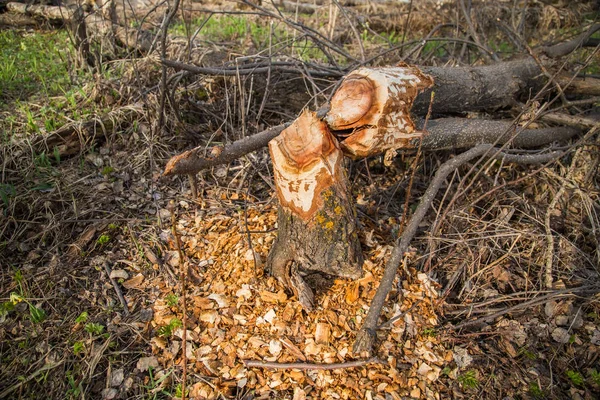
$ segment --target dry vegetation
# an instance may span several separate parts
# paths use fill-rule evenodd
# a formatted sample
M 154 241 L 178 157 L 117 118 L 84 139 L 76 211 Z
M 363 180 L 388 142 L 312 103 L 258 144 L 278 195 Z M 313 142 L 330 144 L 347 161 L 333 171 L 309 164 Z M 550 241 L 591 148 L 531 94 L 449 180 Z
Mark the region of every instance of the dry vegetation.
M 350 163 L 349 174 L 358 209 L 361 243 L 366 261 L 362 278 L 352 282 L 314 274 L 312 284 L 317 287 L 315 311 L 309 313 L 262 269 L 276 234 L 276 204 L 268 155 L 264 148 L 199 174 L 194 189 L 188 179 L 161 177 L 168 158 L 190 147 L 205 146 L 208 157 L 219 155 L 220 146 L 295 118 L 304 106 L 316 110 L 327 101 L 340 77 L 359 64 L 391 65 L 399 61 L 432 66 L 484 65 L 529 54 L 541 57 L 540 47 L 569 40 L 599 21 L 594 1 L 418 1 L 396 4 L 362 1 L 279 2 L 280 12 L 271 4 L 221 1 L 204 4 L 182 1 L 170 21 L 164 17 L 176 5 L 138 1 L 129 8 L 117 3 L 116 12 L 126 32 L 146 32 L 128 45 L 102 30 L 91 40 L 89 63 L 81 60 L 77 38 L 59 22 L 8 12 L 0 0 L 0 393 L 0 398 L 113 399 L 155 399 L 183 397 L 203 399 L 406 398 L 568 398 L 591 399 L 600 397 L 600 137 L 597 124 L 568 142 L 550 146 L 567 152 L 560 158 L 542 165 L 524 166 L 498 160 L 476 159 L 455 171 L 445 182 L 407 252 L 384 310 L 374 358 L 349 368 L 328 370 L 322 364 L 362 361 L 351 349 L 394 245 L 439 166 L 459 151 L 403 152 L 385 165 L 382 156 Z M 597 121 L 599 97 L 554 93 L 533 102 L 524 97 L 510 107 L 467 114 L 471 117 L 508 118 L 542 127 L 540 101 L 552 100 L 550 108 Z M 559 68 L 571 75 L 599 77 L 598 46 L 582 48 L 551 63 L 552 73 Z M 317 369 L 278 369 L 244 364 L 248 361 L 318 363 Z M 199 73 L 164 66 L 160 59 L 196 65 Z M 90 14 L 105 15 L 108 9 L 95 7 Z M 181 271 L 186 271 L 187 286 L 182 292 Z M 186 386 L 182 388 L 184 359 L 186 363 Z M 146 50 L 136 45 L 150 37 Z

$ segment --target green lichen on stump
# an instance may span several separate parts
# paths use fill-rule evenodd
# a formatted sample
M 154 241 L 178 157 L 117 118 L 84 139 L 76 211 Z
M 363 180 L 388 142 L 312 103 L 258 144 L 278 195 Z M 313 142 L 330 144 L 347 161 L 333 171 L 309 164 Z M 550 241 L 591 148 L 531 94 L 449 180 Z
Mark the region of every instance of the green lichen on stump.
M 285 207 L 280 206 L 278 213 L 278 236 L 269 255 L 267 266 L 271 273 L 287 287 L 292 290 L 307 311 L 314 307 L 314 293 L 302 278 L 309 272 L 316 271 L 331 275 L 353 279 L 359 278 L 362 273 L 363 258 L 358 237 L 355 209 L 349 200 L 345 178 L 320 193 L 320 208 L 311 218 L 305 221 Z

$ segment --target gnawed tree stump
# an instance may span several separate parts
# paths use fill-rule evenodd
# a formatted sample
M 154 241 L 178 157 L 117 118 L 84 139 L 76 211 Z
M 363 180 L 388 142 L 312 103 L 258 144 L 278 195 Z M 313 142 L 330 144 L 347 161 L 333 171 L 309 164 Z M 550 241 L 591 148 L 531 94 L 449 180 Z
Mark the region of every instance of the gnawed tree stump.
M 307 311 L 312 309 L 314 304 L 314 294 L 303 278 L 309 271 L 318 271 L 337 276 L 356 279 L 361 276 L 363 259 L 357 232 L 355 207 L 348 190 L 347 179 L 343 165 L 343 154 L 338 144 L 325 123 L 317 118 L 315 113 L 305 110 L 297 120 L 269 143 L 279 204 L 278 217 L 278 235 L 268 257 L 267 268 L 283 285 L 292 290 Z
M 330 108 L 325 119 L 331 129 L 340 140 L 342 148 L 347 155 L 353 158 L 360 158 L 400 148 L 412 147 L 411 141 L 422 136 L 423 132 L 416 130 L 410 112 L 413 102 L 419 93 L 433 85 L 433 79 L 416 68 L 403 64 L 396 67 L 382 68 L 361 68 L 353 72 L 346 77 L 332 98 Z

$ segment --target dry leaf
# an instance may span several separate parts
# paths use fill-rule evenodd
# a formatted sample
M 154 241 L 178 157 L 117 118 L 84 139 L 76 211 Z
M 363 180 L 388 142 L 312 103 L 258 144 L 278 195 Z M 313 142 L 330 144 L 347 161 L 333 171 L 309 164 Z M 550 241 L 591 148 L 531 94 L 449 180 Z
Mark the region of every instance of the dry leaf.
M 324 323 L 317 323 L 315 333 L 315 342 L 318 344 L 328 344 L 329 342 L 330 328 L 328 324 Z
M 352 282 L 347 286 L 346 290 L 346 294 L 345 299 L 347 304 L 352 304 L 356 302 L 358 300 L 359 296 L 359 284 L 356 282 Z
M 148 370 L 150 367 L 155 368 L 159 366 L 158 360 L 155 356 L 151 356 L 149 357 L 141 357 L 138 361 L 136 365 L 136 367 L 138 370 L 143 372 Z
M 116 270 L 112 270 L 110 274 L 110 278 L 113 279 L 127 279 L 129 278 L 129 274 L 124 270 L 122 269 L 118 269 Z
M 122 283 L 122 286 L 128 289 L 140 288 L 140 286 L 144 280 L 144 276 L 140 273 L 139 273 L 132 278 Z
M 287 296 L 283 290 L 278 291 L 280 292 L 275 293 L 267 291 L 260 291 L 259 294 L 262 300 L 268 303 L 282 303 L 286 301 L 287 300 Z

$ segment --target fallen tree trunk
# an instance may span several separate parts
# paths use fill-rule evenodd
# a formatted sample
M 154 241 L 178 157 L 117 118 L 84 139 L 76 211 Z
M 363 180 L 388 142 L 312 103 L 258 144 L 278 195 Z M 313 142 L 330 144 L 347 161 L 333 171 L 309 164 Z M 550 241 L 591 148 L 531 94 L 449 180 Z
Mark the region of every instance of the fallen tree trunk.
M 83 16 L 88 38 L 97 37 L 102 37 L 106 35 L 114 36 L 119 44 L 129 49 L 139 51 L 143 53 L 150 52 L 154 36 L 151 32 L 141 29 L 137 29 L 131 28 L 117 24 L 101 15 L 94 13 L 90 13 Z M 15 2 L 8 2 L 7 9 L 12 12 L 39 17 L 52 21 L 61 21 L 66 24 L 72 22 L 78 16 L 75 8 L 61 6 L 31 5 Z
M 32 143 L 32 147 L 37 153 L 46 152 L 46 154 L 51 154 L 56 151 L 63 157 L 71 156 L 79 153 L 82 149 L 86 148 L 86 144 L 90 142 L 95 141 L 98 137 L 107 136 L 112 133 L 117 126 L 124 121 L 130 119 L 135 115 L 141 114 L 143 109 L 142 104 L 134 104 L 128 106 L 122 107 L 103 115 L 84 122 L 77 122 L 68 124 L 47 135 L 38 135 Z

